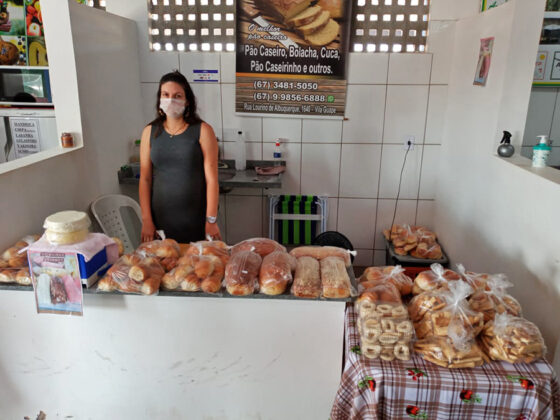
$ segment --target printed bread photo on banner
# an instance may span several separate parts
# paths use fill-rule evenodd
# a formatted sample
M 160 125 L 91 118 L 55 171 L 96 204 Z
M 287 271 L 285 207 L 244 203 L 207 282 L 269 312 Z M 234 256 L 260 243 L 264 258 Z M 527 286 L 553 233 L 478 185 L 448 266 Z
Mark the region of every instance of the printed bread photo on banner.
M 25 0 L 25 14 L 26 32 L 27 36 L 44 36 L 43 24 L 41 8 L 39 0 Z
M 0 35 L 25 35 L 26 33 L 25 27 L 24 12 L 23 0 L 0 0 Z
M 28 60 L 28 66 L 48 66 L 48 59 L 45 41 L 43 37 L 27 37 L 27 41 L 28 45 L 27 48 Z
M 26 36 L 0 36 L 0 65 L 11 65 L 26 66 Z
M 242 22 L 240 29 L 243 37 L 247 39 L 260 39 L 261 43 L 268 46 L 273 46 L 281 44 L 286 45 L 287 38 L 302 46 L 309 45 L 317 47 L 326 46 L 330 48 L 337 48 L 340 43 L 341 26 L 338 20 L 344 17 L 344 0 L 321 0 L 314 5 L 311 0 L 297 0 L 290 2 L 282 0 L 240 0 L 241 6 L 239 16 Z M 276 30 L 263 32 L 263 28 Z

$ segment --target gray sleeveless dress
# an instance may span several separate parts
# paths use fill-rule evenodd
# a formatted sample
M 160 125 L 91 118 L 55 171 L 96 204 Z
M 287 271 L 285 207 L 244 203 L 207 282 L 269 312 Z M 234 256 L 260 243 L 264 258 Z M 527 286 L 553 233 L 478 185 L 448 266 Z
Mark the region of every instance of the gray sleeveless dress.
M 154 138 L 155 130 L 152 126 L 150 155 L 152 164 L 152 215 L 156 229 L 163 229 L 167 237 L 182 243 L 187 243 L 204 239 L 205 235 L 206 199 L 206 182 L 204 170 L 204 160 L 202 151 L 199 141 L 201 124 L 191 125 L 182 133 L 171 137 L 164 129 L 159 136 Z

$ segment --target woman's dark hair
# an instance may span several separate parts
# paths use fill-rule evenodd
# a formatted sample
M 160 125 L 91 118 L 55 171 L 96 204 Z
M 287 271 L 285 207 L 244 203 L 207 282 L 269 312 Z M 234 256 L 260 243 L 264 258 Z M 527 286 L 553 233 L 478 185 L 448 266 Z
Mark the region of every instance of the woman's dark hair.
M 176 70 L 166 74 L 160 79 L 157 95 L 156 108 L 157 116 L 150 124 L 155 130 L 153 137 L 159 136 L 163 130 L 163 124 L 166 119 L 166 115 L 160 108 L 161 87 L 165 83 L 170 82 L 174 82 L 180 85 L 184 89 L 187 104 L 183 114 L 183 119 L 190 125 L 200 123 L 202 121 L 197 112 L 196 98 L 185 76 Z

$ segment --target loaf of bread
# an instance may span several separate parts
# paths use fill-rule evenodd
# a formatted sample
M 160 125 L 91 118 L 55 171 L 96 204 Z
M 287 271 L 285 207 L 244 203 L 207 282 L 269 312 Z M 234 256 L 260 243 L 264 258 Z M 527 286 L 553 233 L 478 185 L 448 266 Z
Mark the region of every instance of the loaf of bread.
M 326 298 L 348 298 L 351 294 L 351 285 L 349 276 L 343 259 L 335 256 L 330 256 L 320 260 L 320 265 L 322 288 L 322 296 Z
M 297 258 L 297 262 L 294 279 L 291 291 L 294 296 L 308 298 L 318 298 L 321 294 L 321 289 L 320 264 L 318 260 L 314 258 L 306 256 Z
M 21 269 L 17 272 L 15 280 L 17 284 L 24 285 L 31 285 L 32 281 L 29 270 L 28 268 L 25 268 Z
M 171 239 L 167 239 L 163 240 L 156 240 L 149 242 L 144 243 L 139 246 L 137 250 L 139 254 L 145 253 L 146 256 L 155 257 L 162 259 L 171 257 L 178 258 L 180 257 L 180 249 L 179 245 L 175 240 Z
M 494 320 L 489 322 L 485 327 L 480 337 L 480 343 L 482 348 L 489 357 L 493 360 L 502 360 L 511 363 L 530 363 L 545 356 L 546 352 L 546 347 L 541 334 L 537 326 L 529 321 L 522 318 L 513 316 L 506 314 L 498 314 Z
M 296 30 L 300 35 L 304 37 L 318 31 L 326 26 L 330 19 L 330 13 L 327 11 L 323 11 L 317 15 L 315 19 L 309 23 L 301 26 L 296 26 Z
M 253 294 L 257 285 L 258 274 L 262 261 L 262 259 L 260 255 L 254 252 L 244 250 L 246 251 L 238 251 L 232 255 L 225 269 L 225 282 L 227 291 L 233 295 L 246 295 Z
M 327 45 L 336 40 L 339 34 L 340 26 L 337 22 L 332 19 L 329 19 L 326 25 L 320 29 L 305 36 L 306 41 L 313 46 L 319 47 Z
M 412 293 L 413 283 L 412 279 L 405 274 L 405 269 L 398 265 L 395 266 L 370 267 L 366 268 L 361 277 L 359 282 L 370 283 L 381 282 L 379 283 L 389 282 L 395 285 L 402 296 Z
M 319 0 L 318 5 L 324 10 L 329 11 L 332 18 L 337 19 L 344 17 L 344 8 L 345 0 Z
M 286 248 L 277 242 L 271 239 L 267 238 L 252 238 L 240 242 L 232 247 L 231 252 L 232 256 L 239 252 L 244 251 L 251 251 L 258 254 L 263 258 L 269 254 L 276 251 L 281 251 L 286 252 Z
M 428 338 L 419 340 L 414 343 L 414 350 L 421 355 L 424 359 L 442 367 L 449 368 L 470 368 L 483 365 L 486 362 L 490 361 L 474 340 L 468 343 L 464 349 L 457 349 L 448 337 L 430 337 Z
M 337 257 L 343 259 L 345 264 L 347 267 L 351 266 L 351 256 L 349 251 L 342 248 L 331 246 L 302 246 L 293 249 L 290 253 L 293 256 L 299 259 L 300 257 L 307 256 L 320 260 L 329 257 Z
M 290 19 L 288 19 L 286 23 L 292 26 L 297 27 L 306 25 L 312 22 L 322 13 L 323 9 L 318 6 L 309 7 Z
M 256 0 L 255 3 L 261 8 L 272 13 L 280 18 L 285 21 L 287 21 L 300 13 L 308 7 L 310 6 L 311 0 Z
M 16 282 L 16 271 L 12 269 L 6 269 L 1 271 L 0 272 L 0 283 L 12 283 Z
M 125 255 L 118 259 L 99 282 L 97 287 L 99 291 L 112 291 L 116 290 L 127 293 L 146 294 L 153 294 L 157 292 L 165 272 L 158 259 L 154 257 L 144 257 L 145 254 L 132 254 Z
M 431 270 L 420 272 L 415 279 L 412 292 L 416 295 L 425 291 L 438 289 L 447 287 L 448 282 L 452 281 L 456 281 L 461 279 L 460 275 L 450 269 L 446 269 L 439 264 L 435 263 L 430 266 Z
M 263 258 L 260 270 L 259 277 L 260 292 L 269 295 L 278 295 L 284 293 L 287 286 L 293 281 L 293 272 L 295 271 L 297 262 L 295 258 L 286 252 L 280 251 L 276 251 Z

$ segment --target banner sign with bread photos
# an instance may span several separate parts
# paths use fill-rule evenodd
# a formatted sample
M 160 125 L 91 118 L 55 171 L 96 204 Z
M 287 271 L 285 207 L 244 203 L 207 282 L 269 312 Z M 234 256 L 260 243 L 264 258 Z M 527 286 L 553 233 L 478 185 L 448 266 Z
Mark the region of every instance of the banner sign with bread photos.
M 320 116 L 344 116 L 346 96 L 346 60 L 349 38 L 350 0 L 237 0 L 236 100 L 236 112 L 292 115 L 296 114 Z

